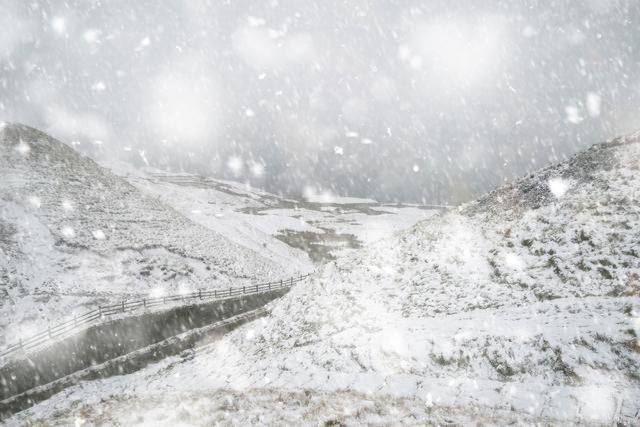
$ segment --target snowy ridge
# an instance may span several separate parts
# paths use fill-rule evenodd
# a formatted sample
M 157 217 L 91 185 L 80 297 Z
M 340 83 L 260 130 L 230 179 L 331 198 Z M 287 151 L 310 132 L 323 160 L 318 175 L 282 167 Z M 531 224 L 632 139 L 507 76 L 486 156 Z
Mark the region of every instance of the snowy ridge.
M 18 124 L 4 124 L 0 130 L 0 280 L 3 294 L 1 329 L 8 340 L 32 333 L 46 326 L 46 321 L 54 321 L 75 311 L 84 311 L 84 306 L 111 303 L 134 296 L 183 292 L 198 288 L 227 287 L 231 284 L 251 283 L 255 278 L 262 281 L 292 276 L 300 265 L 277 264 L 188 219 L 155 199 L 142 194 L 124 180 L 77 153 L 70 147 L 34 129 Z
M 108 409 L 110 420 L 126 420 L 132 401 L 147 409 L 137 414 L 139 420 L 160 420 L 173 409 L 162 396 L 168 391 L 190 403 L 182 406 L 183 416 L 194 416 L 194 392 L 213 405 L 221 389 L 233 389 L 237 399 L 275 399 L 265 406 L 278 408 L 277 393 L 320 392 L 327 408 L 334 408 L 339 393 L 362 393 L 379 408 L 386 408 L 394 398 L 404 400 L 400 412 L 416 422 L 437 421 L 446 407 L 447 419 L 464 423 L 472 412 L 475 420 L 511 421 L 637 423 L 640 398 L 640 309 L 638 280 L 640 231 L 640 143 L 637 135 L 595 147 L 559 165 L 547 168 L 455 211 L 450 211 L 326 266 L 313 283 L 295 287 L 273 306 L 270 317 L 240 328 L 217 343 L 204 347 L 186 359 L 172 358 L 133 375 L 78 387 L 26 412 L 20 417 L 52 416 L 52 408 L 58 408 L 61 420 L 74 415 L 71 402 L 85 401 L 92 394 L 102 402 L 89 411 L 90 417 Z M 357 414 L 328 410 L 336 420 L 365 421 Z M 379 409 L 383 423 L 398 420 L 385 409 Z M 537 195 L 522 203 L 512 194 L 533 192 Z M 306 412 L 307 423 L 323 419 Z M 237 413 L 238 421 L 256 421 Z

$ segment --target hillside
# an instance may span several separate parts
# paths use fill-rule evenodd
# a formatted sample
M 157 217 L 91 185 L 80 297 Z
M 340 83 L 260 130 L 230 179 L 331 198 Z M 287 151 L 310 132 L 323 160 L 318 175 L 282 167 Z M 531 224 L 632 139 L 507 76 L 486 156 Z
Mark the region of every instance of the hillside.
M 250 248 L 275 262 L 287 264 L 293 262 L 322 264 L 406 228 L 437 213 L 439 208 L 416 205 L 385 204 L 370 200 L 347 198 L 320 198 L 316 200 L 303 200 L 280 197 L 240 183 L 184 173 L 173 173 L 151 169 L 136 170 L 119 163 L 105 163 L 108 167 L 126 179 L 141 192 L 157 199 L 181 213 L 193 221 L 217 232 L 240 245 Z
M 4 124 L 0 130 L 0 287 L 2 293 L 0 335 L 8 341 L 30 332 L 73 312 L 138 295 L 170 293 L 185 289 L 225 287 L 234 282 L 241 284 L 289 276 L 308 266 L 298 263 L 276 263 L 192 221 L 156 199 L 143 194 L 127 182 L 66 145 L 37 130 L 18 124 Z
M 640 395 L 640 310 L 638 274 L 640 267 L 640 143 L 638 134 L 595 146 L 564 163 L 549 167 L 497 190 L 457 210 L 450 211 L 327 265 L 311 284 L 298 286 L 272 307 L 272 314 L 184 357 L 169 359 L 135 374 L 80 385 L 23 413 L 16 420 L 52 417 L 65 422 L 80 414 L 94 419 L 127 421 L 135 408 L 136 420 L 169 424 L 177 412 L 171 402 L 180 401 L 180 419 L 244 422 L 283 422 L 298 418 L 307 421 L 393 422 L 401 418 L 418 422 L 465 422 L 471 419 L 492 422 L 638 422 Z M 85 403 L 88 395 L 99 396 L 100 404 Z

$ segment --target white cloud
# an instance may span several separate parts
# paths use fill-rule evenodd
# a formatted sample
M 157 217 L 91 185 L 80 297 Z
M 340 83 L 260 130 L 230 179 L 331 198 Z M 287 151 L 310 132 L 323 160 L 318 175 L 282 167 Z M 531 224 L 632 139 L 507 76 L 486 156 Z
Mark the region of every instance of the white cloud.
M 346 120 L 351 123 L 355 125 L 359 125 L 368 120 L 369 110 L 365 101 L 359 98 L 349 98 L 343 105 L 341 111 Z
M 33 33 L 36 27 L 32 21 L 20 17 L 13 8 L 12 5 L 5 2 L 0 2 L 0 57 L 5 54 L 10 56 L 20 43 L 29 41 L 33 39 Z
M 394 81 L 386 77 L 377 77 L 374 81 L 371 87 L 371 92 L 374 98 L 379 101 L 388 101 L 392 100 L 396 93 L 396 89 Z
M 160 138 L 186 144 L 209 142 L 214 138 L 217 132 L 220 119 L 220 97 L 219 89 L 209 70 L 204 69 L 198 61 L 188 59 L 183 62 L 174 63 L 149 83 L 148 96 L 143 107 L 146 111 L 146 116 L 149 126 Z
M 48 130 L 52 133 L 68 139 L 75 139 L 81 137 L 102 141 L 109 140 L 111 133 L 110 129 L 105 120 L 96 114 L 90 113 L 78 113 L 70 111 L 62 107 L 54 105 L 48 112 L 46 118 L 48 125 Z
M 499 55 L 505 36 L 502 20 L 497 17 L 485 17 L 476 21 L 457 19 L 435 19 L 417 26 L 408 44 L 400 47 L 400 58 L 406 62 L 414 69 L 420 69 L 439 80 L 443 84 L 468 86 L 483 79 L 493 70 L 500 59 Z
M 262 26 L 255 26 L 249 25 L 238 29 L 233 33 L 232 38 L 234 49 L 239 56 L 248 64 L 257 69 L 282 69 L 292 65 L 308 61 L 313 58 L 314 50 L 312 37 L 308 34 L 302 33 L 287 35 L 272 29 Z

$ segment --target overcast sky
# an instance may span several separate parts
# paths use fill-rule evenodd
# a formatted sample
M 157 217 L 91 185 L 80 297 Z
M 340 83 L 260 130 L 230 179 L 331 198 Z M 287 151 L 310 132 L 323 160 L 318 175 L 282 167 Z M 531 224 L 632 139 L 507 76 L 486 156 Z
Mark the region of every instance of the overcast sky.
M 386 201 L 437 202 L 467 200 L 511 178 L 546 165 L 591 144 L 640 128 L 640 2 L 636 0 L 444 1 L 237 1 L 167 1 L 153 0 L 53 1 L 1 0 L 0 5 L 0 120 L 22 122 L 42 129 L 92 155 L 161 168 L 238 179 L 284 195 L 329 192 L 340 195 L 367 196 Z

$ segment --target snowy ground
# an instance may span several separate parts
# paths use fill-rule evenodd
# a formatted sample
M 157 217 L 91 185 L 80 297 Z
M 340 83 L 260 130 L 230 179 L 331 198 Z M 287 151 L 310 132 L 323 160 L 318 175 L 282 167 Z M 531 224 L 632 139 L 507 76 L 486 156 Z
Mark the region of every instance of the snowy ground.
M 65 422 L 79 418 L 101 421 L 167 423 L 180 418 L 199 425 L 216 420 L 231 422 L 286 422 L 299 416 L 309 424 L 320 421 L 383 422 L 468 422 L 474 420 L 493 422 L 609 423 L 640 423 L 640 283 L 637 275 L 640 270 L 640 143 L 638 135 L 589 149 L 565 163 L 539 171 L 459 209 L 447 212 L 329 263 L 311 283 L 298 286 L 272 306 L 271 316 L 241 327 L 219 341 L 179 357 L 168 359 L 134 374 L 78 385 L 12 418 L 13 423 L 42 419 Z

